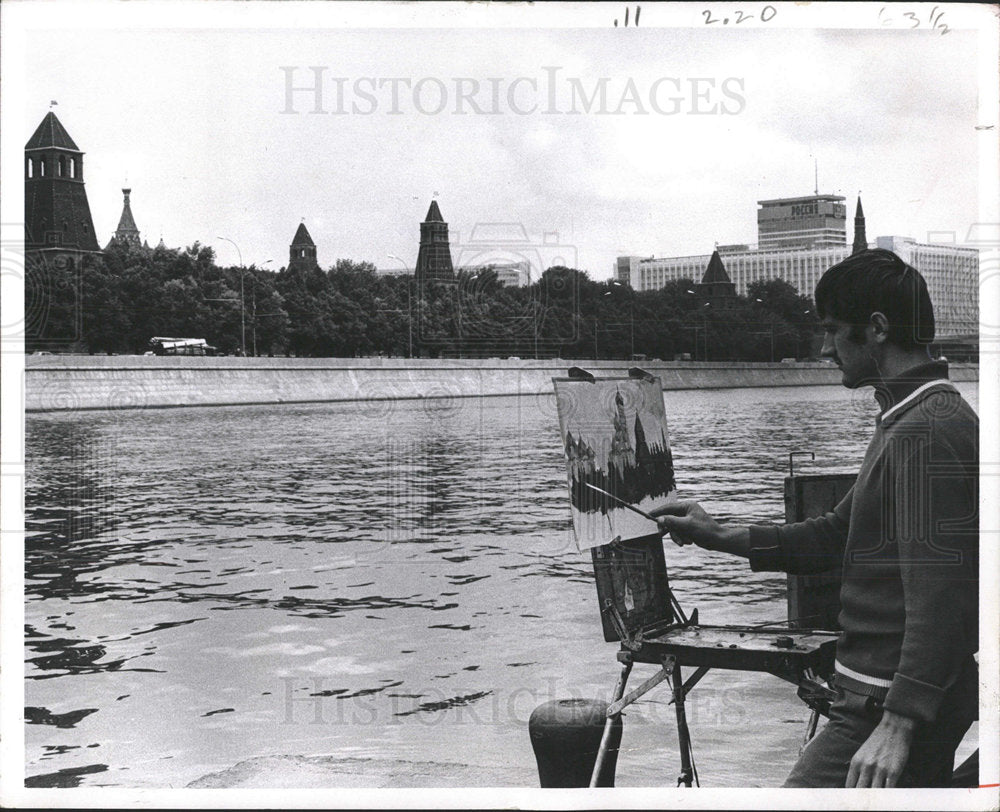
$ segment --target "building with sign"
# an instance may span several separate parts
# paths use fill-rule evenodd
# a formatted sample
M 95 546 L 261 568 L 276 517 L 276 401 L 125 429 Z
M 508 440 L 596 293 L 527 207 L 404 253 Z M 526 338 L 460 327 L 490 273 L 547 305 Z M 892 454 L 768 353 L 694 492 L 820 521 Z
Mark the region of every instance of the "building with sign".
M 803 249 L 842 246 L 846 244 L 846 213 L 845 198 L 840 195 L 816 195 L 811 196 L 758 201 L 757 219 L 759 248 L 763 250 L 786 249 Z
M 865 241 L 865 219 L 859 203 L 855 220 L 855 240 L 853 246 L 847 243 L 844 227 L 843 198 L 831 195 L 817 195 L 813 197 L 760 201 L 758 213 L 758 245 L 719 245 L 717 250 L 739 295 L 746 295 L 749 283 L 779 278 L 791 284 L 802 294 L 811 296 L 819 279 L 828 268 L 867 246 L 891 250 L 918 270 L 926 279 L 935 310 L 938 337 L 978 334 L 979 249 L 951 244 L 920 243 L 910 237 L 890 236 L 878 237 L 874 245 Z M 683 279 L 699 280 L 711 258 L 710 253 L 691 256 L 646 258 L 627 256 L 617 258 L 613 270 L 615 277 L 638 291 L 659 289 L 669 282 Z M 814 204 L 820 215 L 804 214 Z

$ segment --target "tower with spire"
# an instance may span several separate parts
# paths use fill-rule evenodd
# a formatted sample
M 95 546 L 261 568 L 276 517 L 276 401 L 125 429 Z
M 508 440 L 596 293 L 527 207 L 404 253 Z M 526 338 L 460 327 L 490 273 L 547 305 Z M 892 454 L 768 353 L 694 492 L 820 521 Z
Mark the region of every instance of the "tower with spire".
M 84 184 L 83 154 L 54 113 L 49 110 L 25 146 L 25 250 L 29 258 L 41 258 L 45 261 L 59 256 L 61 263 L 71 266 L 86 254 L 100 252 Z
M 300 222 L 290 245 L 289 254 L 289 264 L 288 269 L 311 270 L 319 267 L 317 257 L 317 248 L 304 223 Z
M 420 224 L 420 243 L 415 272 L 417 282 L 430 281 L 450 281 L 454 279 L 454 270 L 451 256 L 448 231 L 448 224 L 444 221 L 436 200 L 432 200 L 425 221 Z
M 130 188 L 123 188 L 123 209 L 117 228 L 106 247 L 106 251 L 114 245 L 123 246 L 131 249 L 142 247 L 142 241 L 130 207 Z
M 867 250 L 867 243 L 865 219 L 859 192 L 854 221 L 854 238 L 851 255 Z
M 735 286 L 728 274 L 717 250 L 714 250 L 700 284 L 695 284 L 695 289 L 699 296 L 703 296 L 714 309 L 727 309 L 733 307 L 737 302 L 737 296 Z

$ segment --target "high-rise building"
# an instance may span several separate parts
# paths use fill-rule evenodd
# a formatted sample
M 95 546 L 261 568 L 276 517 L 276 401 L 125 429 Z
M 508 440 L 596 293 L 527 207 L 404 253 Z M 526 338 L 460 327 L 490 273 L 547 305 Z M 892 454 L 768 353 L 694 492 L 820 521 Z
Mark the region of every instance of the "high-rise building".
M 300 223 L 291 242 L 289 252 L 289 269 L 311 270 L 319 267 L 317 257 L 317 248 L 304 223 Z
M 450 281 L 454 279 L 454 271 L 450 249 L 447 223 L 443 219 L 436 200 L 432 200 L 425 221 L 420 224 L 420 243 L 415 271 L 415 276 L 418 281 Z
M 614 267 L 614 279 L 623 284 L 631 284 L 633 272 L 638 266 L 638 264 L 643 258 L 636 256 L 623 256 L 617 258 Z
M 106 247 L 109 248 L 115 244 L 136 248 L 142 245 L 141 238 L 130 207 L 130 197 L 131 189 L 123 187 L 123 209 L 117 229 Z
M 757 221 L 758 225 L 758 243 L 761 250 L 777 249 L 834 247 L 846 244 L 846 215 L 845 198 L 841 196 L 816 194 L 811 196 L 758 201 Z
M 749 284 L 759 280 L 782 279 L 790 283 L 803 294 L 810 295 L 823 272 L 849 255 L 850 249 L 846 246 L 793 250 L 763 250 L 748 246 L 720 246 L 718 252 L 724 261 L 728 275 L 739 295 L 746 295 Z M 637 290 L 652 290 L 661 288 L 668 282 L 684 279 L 699 280 L 711 258 L 710 254 L 679 257 L 660 257 L 640 261 L 632 280 L 632 287 Z
M 494 273 L 499 284 L 505 287 L 524 287 L 531 284 L 531 263 L 527 260 L 512 262 L 488 262 L 477 265 L 460 266 L 455 272 L 462 272 L 475 276 L 482 272 L 490 271 Z
M 881 236 L 876 238 L 876 247 L 891 251 L 920 272 L 926 282 L 935 313 L 936 337 L 943 338 L 954 336 L 979 334 L 979 249 L 949 244 L 919 243 L 912 238 L 903 236 Z
M 49 111 L 25 146 L 25 250 L 30 258 L 57 259 L 72 267 L 84 254 L 100 252 L 84 184 L 83 154 L 54 113 Z
M 926 280 L 935 310 L 936 332 L 939 337 L 976 334 L 978 330 L 979 249 L 949 244 L 922 244 L 909 237 L 877 237 L 876 246 L 891 250 L 919 271 Z M 801 294 L 812 296 L 817 283 L 824 272 L 856 251 L 870 247 L 865 240 L 865 219 L 859 202 L 855 222 L 854 245 L 848 246 L 845 239 L 838 244 L 808 248 L 782 248 L 742 245 L 719 246 L 718 251 L 738 295 L 746 295 L 749 284 L 756 281 L 780 279 L 792 284 Z M 629 267 L 631 285 L 636 291 L 660 289 L 668 282 L 682 279 L 699 280 L 712 255 L 702 254 L 693 256 L 653 258 L 620 257 L 616 267 Z

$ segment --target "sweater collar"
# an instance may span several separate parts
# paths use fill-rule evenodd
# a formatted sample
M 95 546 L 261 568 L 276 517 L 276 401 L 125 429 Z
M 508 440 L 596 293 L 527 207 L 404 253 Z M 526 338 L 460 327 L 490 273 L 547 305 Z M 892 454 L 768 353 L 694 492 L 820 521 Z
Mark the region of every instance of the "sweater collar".
M 946 361 L 930 361 L 910 368 L 898 377 L 889 380 L 875 389 L 875 397 L 880 407 L 880 419 L 884 419 L 907 399 L 921 389 L 933 383 L 948 381 L 948 365 Z

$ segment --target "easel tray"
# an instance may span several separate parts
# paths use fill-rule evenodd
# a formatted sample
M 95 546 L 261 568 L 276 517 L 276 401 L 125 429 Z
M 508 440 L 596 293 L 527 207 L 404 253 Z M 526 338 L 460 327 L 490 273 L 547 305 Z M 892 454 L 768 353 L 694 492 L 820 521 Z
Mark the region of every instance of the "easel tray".
M 838 633 L 830 631 L 718 626 L 687 626 L 649 637 L 643 636 L 640 648 L 632 653 L 636 662 L 660 663 L 666 655 L 675 656 L 678 665 L 751 671 L 763 671 L 797 682 L 803 670 L 810 669 L 819 674 L 832 672 Z

